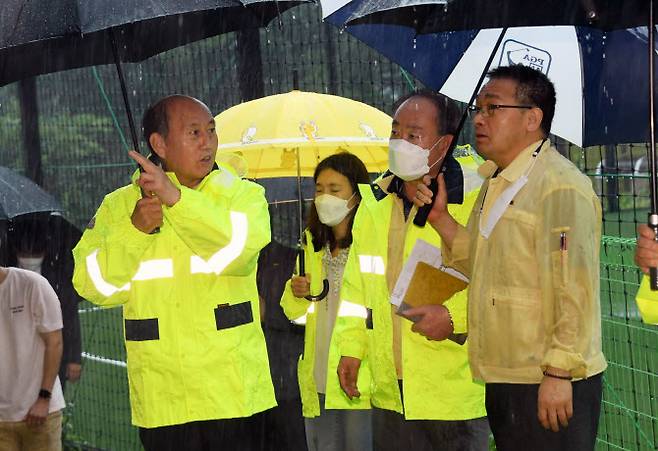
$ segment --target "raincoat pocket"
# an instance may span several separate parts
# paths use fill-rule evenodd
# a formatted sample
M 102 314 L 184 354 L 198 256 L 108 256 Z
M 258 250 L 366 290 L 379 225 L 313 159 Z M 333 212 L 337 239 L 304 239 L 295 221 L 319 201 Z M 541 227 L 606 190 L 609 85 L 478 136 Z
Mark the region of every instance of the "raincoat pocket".
M 491 313 L 487 318 L 485 335 L 489 337 L 495 337 L 495 343 L 489 343 L 485 355 L 486 364 L 490 365 L 513 368 L 527 364 L 528 356 L 536 355 L 539 330 L 532 325 L 540 324 L 541 312 L 541 299 L 539 290 L 514 287 L 500 287 L 493 292 L 489 306 Z
M 253 322 L 253 314 L 251 304 L 251 302 L 248 301 L 237 304 L 231 305 L 222 304 L 224 305 L 219 305 L 214 310 L 217 330 L 228 329 Z

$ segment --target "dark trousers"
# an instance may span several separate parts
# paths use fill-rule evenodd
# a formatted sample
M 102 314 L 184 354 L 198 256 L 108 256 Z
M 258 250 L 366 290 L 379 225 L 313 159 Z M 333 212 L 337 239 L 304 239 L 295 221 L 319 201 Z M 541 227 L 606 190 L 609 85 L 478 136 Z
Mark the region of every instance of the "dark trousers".
M 260 422 L 260 433 L 261 451 L 307 451 L 305 432 L 304 425 L 304 420 L 301 413 L 302 409 L 301 400 L 298 398 L 290 400 L 278 400 L 278 406 L 268 410 L 258 415 Z
M 602 375 L 600 374 L 585 380 L 573 382 L 573 416 L 569 421 L 569 425 L 558 432 L 544 429 L 537 416 L 538 394 L 539 384 L 486 384 L 486 406 L 489 422 L 498 451 L 583 451 L 594 450 L 595 446 L 602 396 Z
M 405 450 L 422 451 L 488 451 L 489 428 L 486 417 L 469 420 L 452 421 L 432 420 L 406 420 L 403 415 L 393 411 L 373 408 L 373 438 L 375 451 L 401 451 Z
M 254 416 L 245 418 L 239 418 L 192 422 L 183 424 L 153 428 L 139 428 L 139 436 L 145 451 L 217 451 L 221 450 L 234 451 L 260 451 L 260 445 L 258 423 Z

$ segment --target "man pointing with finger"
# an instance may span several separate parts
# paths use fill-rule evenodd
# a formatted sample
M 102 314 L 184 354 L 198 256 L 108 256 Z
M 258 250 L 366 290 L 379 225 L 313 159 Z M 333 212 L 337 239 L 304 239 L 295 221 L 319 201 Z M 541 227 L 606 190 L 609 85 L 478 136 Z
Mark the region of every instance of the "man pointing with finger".
M 260 325 L 256 275 L 257 254 L 270 240 L 268 208 L 261 186 L 238 178 L 215 164 L 217 137 L 213 118 L 207 107 L 197 99 L 176 95 L 164 98 L 148 109 L 143 119 L 144 137 L 161 166 L 133 151 L 129 154 L 143 169 L 142 174 L 136 173 L 132 183 L 107 195 L 74 251 L 75 262 L 74 285 L 83 297 L 102 306 L 123 305 L 124 326 L 133 424 L 140 426 L 140 438 L 146 450 L 255 449 L 254 436 L 249 429 L 248 417 L 275 405 L 264 338 Z
M 478 97 L 473 119 L 478 150 L 489 160 L 480 167 L 480 174 L 486 177 L 466 227 L 459 225 L 446 207 L 445 185 L 439 177 L 439 194 L 428 219 L 441 236 L 444 261 L 470 276 L 468 303 L 469 360 L 474 378 L 485 381 L 487 414 L 498 450 L 592 451 L 595 447 L 602 392 L 602 376 L 606 362 L 601 350 L 601 317 L 599 299 L 599 251 L 601 231 L 601 206 L 589 180 L 568 160 L 560 155 L 548 140 L 556 101 L 554 86 L 543 73 L 518 65 L 494 69 Z M 431 201 L 431 190 L 419 184 L 416 205 Z

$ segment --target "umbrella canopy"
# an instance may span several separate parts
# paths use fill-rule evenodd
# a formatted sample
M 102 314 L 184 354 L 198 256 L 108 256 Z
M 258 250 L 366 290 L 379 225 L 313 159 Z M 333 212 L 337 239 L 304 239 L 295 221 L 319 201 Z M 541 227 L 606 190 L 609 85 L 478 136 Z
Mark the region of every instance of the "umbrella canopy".
M 226 32 L 263 26 L 267 24 L 282 11 L 309 0 L 280 1 L 276 0 L 148 0 L 3 0 L 0 17 L 0 86 L 31 76 L 70 69 L 115 62 L 111 41 L 114 37 L 120 61 L 137 62 L 164 51 L 189 43 Z
M 44 212 L 62 211 L 60 204 L 55 198 L 29 179 L 5 167 L 0 167 L 0 220 L 5 219 L 12 219 L 18 216 L 31 213 Z
M 557 95 L 556 112 L 552 129 L 553 133 L 581 147 L 598 145 L 649 141 L 649 128 L 647 118 L 649 113 L 647 67 L 647 29 L 635 29 L 606 32 L 586 27 L 511 27 L 505 34 L 502 44 L 494 56 L 491 68 L 517 63 L 526 64 L 541 70 L 555 83 Z M 427 86 L 463 102 L 468 102 L 501 30 L 491 29 L 478 31 L 444 32 L 419 35 L 411 28 L 384 24 L 348 26 L 345 30 L 399 64 Z M 328 22 L 342 24 L 351 12 L 340 10 L 327 18 Z
M 387 167 L 389 138 L 392 119 L 386 114 L 363 103 L 336 96 L 295 90 L 288 93 L 270 96 L 241 104 L 228 109 L 215 118 L 219 139 L 218 161 L 227 155 L 238 153 L 246 162 L 246 176 L 257 179 L 279 177 L 298 176 L 297 154 L 299 150 L 300 176 L 313 176 L 314 169 L 321 160 L 333 154 L 345 151 L 355 154 L 364 162 L 369 172 L 383 172 Z
M 97 0 L 5 0 L 0 16 L 0 86 L 25 78 L 47 73 L 93 65 L 112 63 L 116 65 L 134 149 L 139 150 L 138 136 L 120 61 L 136 62 L 178 46 L 230 31 L 264 26 L 281 11 L 308 0 Z
M 606 30 L 625 28 L 647 24 L 649 13 L 649 0 L 544 0 L 536 2 L 524 0 L 493 1 L 489 0 L 354 0 L 353 12 L 348 20 L 351 24 L 368 23 L 386 23 L 412 27 L 420 33 L 428 33 L 450 30 L 472 30 L 507 26 L 524 27 L 550 25 L 578 25 L 591 26 Z
M 622 2 L 615 0 L 544 0 L 536 2 L 524 0 L 507 0 L 503 2 L 492 2 L 485 0 L 354 0 L 346 4 L 341 0 L 328 0 L 330 9 L 336 10 L 341 3 L 353 11 L 347 19 L 347 23 L 380 23 L 406 26 L 421 34 L 434 32 L 502 27 L 510 27 L 550 25 L 585 25 L 606 30 L 647 25 L 648 48 L 648 94 L 649 142 L 648 155 L 651 192 L 650 196 L 651 204 L 648 223 L 658 238 L 658 175 L 656 169 L 656 137 L 654 104 L 655 100 L 654 90 L 655 30 L 656 17 L 653 0 L 630 0 Z M 658 268 L 650 268 L 651 290 L 658 290 Z M 505 37 L 501 34 L 484 67 L 485 72 L 494 59 L 496 51 Z M 473 102 L 484 76 L 483 71 L 469 100 L 469 105 Z

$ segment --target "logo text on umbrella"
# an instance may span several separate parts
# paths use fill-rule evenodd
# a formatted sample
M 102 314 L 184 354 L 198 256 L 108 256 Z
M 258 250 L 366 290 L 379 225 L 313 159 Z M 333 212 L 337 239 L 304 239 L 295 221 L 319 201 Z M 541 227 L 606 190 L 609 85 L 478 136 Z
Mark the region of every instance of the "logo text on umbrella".
M 509 66 L 517 64 L 521 64 L 540 71 L 546 75 L 548 75 L 552 58 L 549 52 L 544 50 L 513 39 L 509 39 L 504 42 L 499 61 L 499 66 Z

